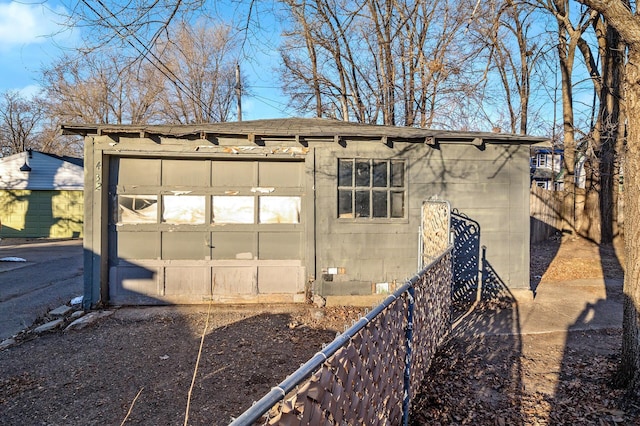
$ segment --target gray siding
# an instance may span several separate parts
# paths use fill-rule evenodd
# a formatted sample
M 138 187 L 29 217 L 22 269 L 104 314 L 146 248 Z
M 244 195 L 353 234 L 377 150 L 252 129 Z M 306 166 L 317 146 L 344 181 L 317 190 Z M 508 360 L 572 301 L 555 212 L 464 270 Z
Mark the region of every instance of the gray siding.
M 342 148 L 316 151 L 317 175 L 316 179 L 318 212 L 316 241 L 319 275 L 318 287 L 326 294 L 370 294 L 373 283 L 402 281 L 414 274 L 417 267 L 418 235 L 422 202 L 433 197 L 450 201 L 452 208 L 479 223 L 479 246 L 486 246 L 486 260 L 502 282 L 513 288 L 527 288 L 529 284 L 528 168 L 528 146 L 492 145 L 488 144 L 480 148 L 467 144 L 442 144 L 438 150 L 425 145 L 396 145 L 391 149 L 381 144 L 365 144 L 357 149 Z M 337 220 L 336 172 L 338 157 L 378 158 L 407 158 L 408 217 L 404 220 L 383 220 L 364 223 Z M 344 268 L 344 273 L 330 276 L 325 273 L 332 267 Z

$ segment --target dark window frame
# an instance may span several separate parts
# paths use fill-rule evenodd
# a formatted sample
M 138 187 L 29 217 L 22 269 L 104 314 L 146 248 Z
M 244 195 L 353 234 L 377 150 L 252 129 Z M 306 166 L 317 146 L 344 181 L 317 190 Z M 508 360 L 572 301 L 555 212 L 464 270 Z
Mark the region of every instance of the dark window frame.
M 407 160 L 398 159 L 361 158 L 338 158 L 336 187 L 337 218 L 342 221 L 350 221 L 362 223 L 380 222 L 384 223 L 397 222 L 403 222 L 408 219 L 407 174 Z

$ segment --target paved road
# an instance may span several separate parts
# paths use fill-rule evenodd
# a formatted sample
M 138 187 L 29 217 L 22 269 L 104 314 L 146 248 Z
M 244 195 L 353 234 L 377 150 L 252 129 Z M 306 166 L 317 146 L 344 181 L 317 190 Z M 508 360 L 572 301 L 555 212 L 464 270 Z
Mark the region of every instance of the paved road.
M 28 262 L 0 262 L 0 341 L 12 336 L 32 324 L 38 318 L 57 306 L 68 303 L 72 298 L 83 294 L 83 271 L 82 240 L 51 241 L 39 240 L 26 241 L 22 240 L 4 239 L 0 242 L 0 259 L 7 257 L 25 258 Z

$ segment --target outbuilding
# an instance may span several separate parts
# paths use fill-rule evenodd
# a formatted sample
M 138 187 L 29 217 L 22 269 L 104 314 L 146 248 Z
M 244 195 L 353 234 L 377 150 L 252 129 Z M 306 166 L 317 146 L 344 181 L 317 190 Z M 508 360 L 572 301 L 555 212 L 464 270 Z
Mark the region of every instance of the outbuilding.
M 0 237 L 21 237 L 64 238 L 81 237 L 83 229 L 83 195 L 84 177 L 83 160 L 79 158 L 62 156 L 31 150 L 0 158 L 0 221 L 2 225 Z
M 225 302 L 304 302 L 312 292 L 329 298 L 385 292 L 414 274 L 419 265 L 418 252 L 422 205 L 428 199 L 448 200 L 454 210 L 453 225 L 458 243 L 459 279 L 478 285 L 481 265 L 490 266 L 492 275 L 509 288 L 529 288 L 529 148 L 543 138 L 492 133 L 442 131 L 414 128 L 357 124 L 332 120 L 291 118 L 214 124 L 169 126 L 64 125 L 63 133 L 85 135 L 85 301 L 86 305 Z

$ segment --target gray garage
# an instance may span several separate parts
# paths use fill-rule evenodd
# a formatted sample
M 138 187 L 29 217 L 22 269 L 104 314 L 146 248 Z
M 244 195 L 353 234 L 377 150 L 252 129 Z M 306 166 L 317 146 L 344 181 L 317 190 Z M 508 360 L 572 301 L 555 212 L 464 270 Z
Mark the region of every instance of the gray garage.
M 281 119 L 188 126 L 157 126 L 63 125 L 64 133 L 85 135 L 85 300 L 93 306 L 101 304 L 198 303 L 211 300 L 218 302 L 304 302 L 311 291 L 325 296 L 364 295 L 386 290 L 416 273 L 422 201 L 435 198 L 450 200 L 457 240 L 474 242 L 459 245 L 458 263 L 471 262 L 471 270 L 481 264 L 479 246 L 486 246 L 484 261 L 491 265 L 492 274 L 510 288 L 529 288 L 529 146 L 543 139 L 517 135 L 438 131 L 413 128 L 365 125 L 318 119 Z M 477 283 L 478 270 L 466 278 Z

